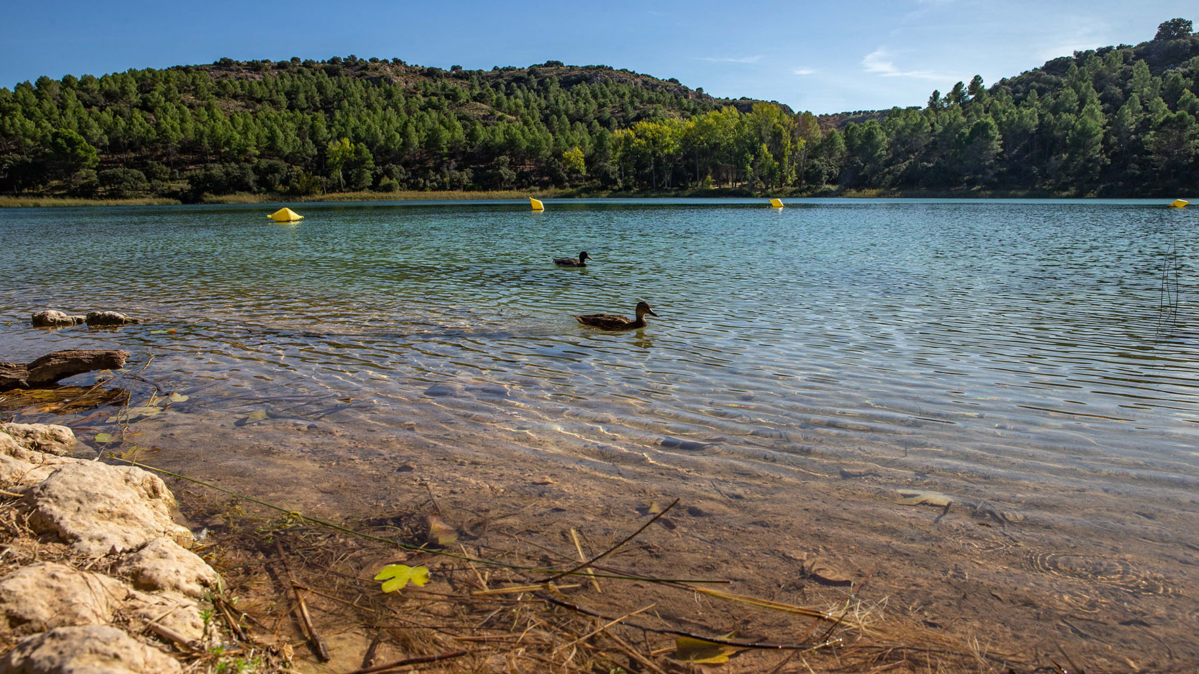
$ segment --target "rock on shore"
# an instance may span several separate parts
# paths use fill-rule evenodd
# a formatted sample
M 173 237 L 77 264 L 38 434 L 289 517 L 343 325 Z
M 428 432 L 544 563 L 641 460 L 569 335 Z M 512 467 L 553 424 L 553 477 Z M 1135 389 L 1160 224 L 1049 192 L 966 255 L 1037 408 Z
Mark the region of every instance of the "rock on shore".
M 109 626 L 92 625 L 57 628 L 23 641 L 7 655 L 0 665 L 7 674 L 140 674 L 144 673 L 171 674 L 182 671 L 181 665 L 163 652 L 134 639 L 121 630 Z
M 220 580 L 210 565 L 181 545 L 191 542 L 191 533 L 170 518 L 176 500 L 159 477 L 136 467 L 121 467 L 65 456 L 76 443 L 69 428 L 49 425 L 0 424 L 0 490 L 24 493 L 18 505 L 33 530 L 51 536 L 70 547 L 66 560 L 30 562 L 0 578 L 0 640 L 20 640 L 0 663 L 0 672 L 31 674 L 78 672 L 145 673 L 182 671 L 180 664 L 143 633 L 151 622 L 186 640 L 203 639 L 202 596 Z M 114 562 L 95 566 L 112 569 L 107 575 L 86 569 L 104 557 Z

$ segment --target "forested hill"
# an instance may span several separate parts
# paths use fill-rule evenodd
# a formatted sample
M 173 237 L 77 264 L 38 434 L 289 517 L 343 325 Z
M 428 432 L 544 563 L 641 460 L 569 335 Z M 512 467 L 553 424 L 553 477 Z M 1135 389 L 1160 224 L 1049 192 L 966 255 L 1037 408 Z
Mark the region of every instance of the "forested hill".
M 819 117 L 773 103 L 718 99 L 671 81 L 602 66 L 575 67 L 552 61 L 536 66 L 475 71 L 418 67 L 394 60 L 336 58 L 325 61 L 220 61 L 215 64 L 23 83 L 0 91 L 0 193 L 113 197 L 168 196 L 188 200 L 236 192 L 311 195 L 323 192 L 570 187 L 601 190 L 688 189 L 730 186 L 757 192 L 841 188 L 1034 190 L 1080 194 L 1163 195 L 1199 187 L 1199 98 L 1199 39 L 1188 20 L 1164 22 L 1153 41 L 1074 54 L 987 87 L 980 78 L 931 96 L 927 106 Z

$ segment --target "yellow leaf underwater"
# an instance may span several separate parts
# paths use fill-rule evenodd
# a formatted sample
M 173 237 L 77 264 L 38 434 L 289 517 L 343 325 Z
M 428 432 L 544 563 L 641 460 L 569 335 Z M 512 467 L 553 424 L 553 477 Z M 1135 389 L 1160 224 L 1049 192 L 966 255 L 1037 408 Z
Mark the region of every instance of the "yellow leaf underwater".
M 260 409 L 252 412 L 246 416 L 236 421 L 234 425 L 238 427 L 243 427 L 247 425 L 262 421 L 268 418 L 268 412 L 264 409 Z
M 169 397 L 170 402 L 175 403 L 179 403 L 186 402 L 189 398 L 188 396 L 177 393 L 171 393 Z
M 424 566 L 412 567 L 402 564 L 393 564 L 384 567 L 373 579 L 377 581 L 383 581 L 381 588 L 383 593 L 390 593 L 404 588 L 409 582 L 418 587 L 424 586 L 429 581 L 429 570 Z
M 678 637 L 676 641 L 676 651 L 675 656 L 678 660 L 687 661 L 697 664 L 721 664 L 727 662 L 731 656 L 745 649 L 688 637 Z
M 897 503 L 904 505 L 928 505 L 940 507 L 947 507 L 952 501 L 952 497 L 938 492 L 910 489 L 899 489 L 899 493 L 902 498 Z
M 106 423 L 130 423 L 138 419 L 145 417 L 152 417 L 162 412 L 162 408 L 151 405 L 132 407 L 119 411 L 116 415 L 108 419 Z
M 96 442 L 103 443 L 111 443 L 117 441 L 112 434 L 108 433 L 98 433 L 94 438 Z

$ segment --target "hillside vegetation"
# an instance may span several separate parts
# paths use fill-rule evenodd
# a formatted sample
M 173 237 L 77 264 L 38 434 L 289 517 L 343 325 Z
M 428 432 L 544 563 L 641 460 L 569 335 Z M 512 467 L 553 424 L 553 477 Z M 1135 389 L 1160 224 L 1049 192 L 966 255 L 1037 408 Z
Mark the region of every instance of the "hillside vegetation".
M 1077 53 L 987 87 L 979 76 L 944 95 L 934 91 L 927 106 L 816 117 L 775 103 L 714 98 L 676 82 L 601 66 L 574 67 L 553 61 L 526 68 L 495 68 L 489 71 L 427 68 L 374 58 L 236 62 L 225 58 L 214 64 L 26 82 L 0 92 L 0 194 L 105 198 L 166 197 L 189 201 L 233 193 L 305 195 L 412 190 L 501 190 L 564 187 L 599 190 L 665 190 L 733 187 L 755 192 L 804 192 L 833 186 L 853 190 L 1001 190 L 1113 195 L 1165 195 L 1199 185 L 1199 98 L 1199 39 L 1188 20 L 1163 22 L 1154 41 Z

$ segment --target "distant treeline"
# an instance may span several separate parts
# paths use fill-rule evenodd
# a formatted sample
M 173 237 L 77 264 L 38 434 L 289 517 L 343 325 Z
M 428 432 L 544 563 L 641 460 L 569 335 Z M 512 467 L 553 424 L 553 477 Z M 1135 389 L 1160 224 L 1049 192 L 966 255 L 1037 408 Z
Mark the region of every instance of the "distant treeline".
M 237 192 L 305 195 L 357 191 L 516 189 L 566 186 L 600 190 L 691 189 L 730 186 L 758 193 L 840 188 L 1029 190 L 1086 194 L 1160 195 L 1199 187 L 1199 41 L 1189 20 L 1163 22 L 1153 41 L 1076 53 L 986 88 L 981 78 L 932 95 L 926 107 L 820 117 L 761 101 L 717 99 L 671 81 L 602 66 L 575 67 L 552 61 L 537 66 L 473 71 L 410 66 L 399 60 L 336 58 L 325 61 L 220 61 L 211 65 L 39 80 L 0 90 L 0 193 L 114 198 L 160 196 L 191 200 Z

